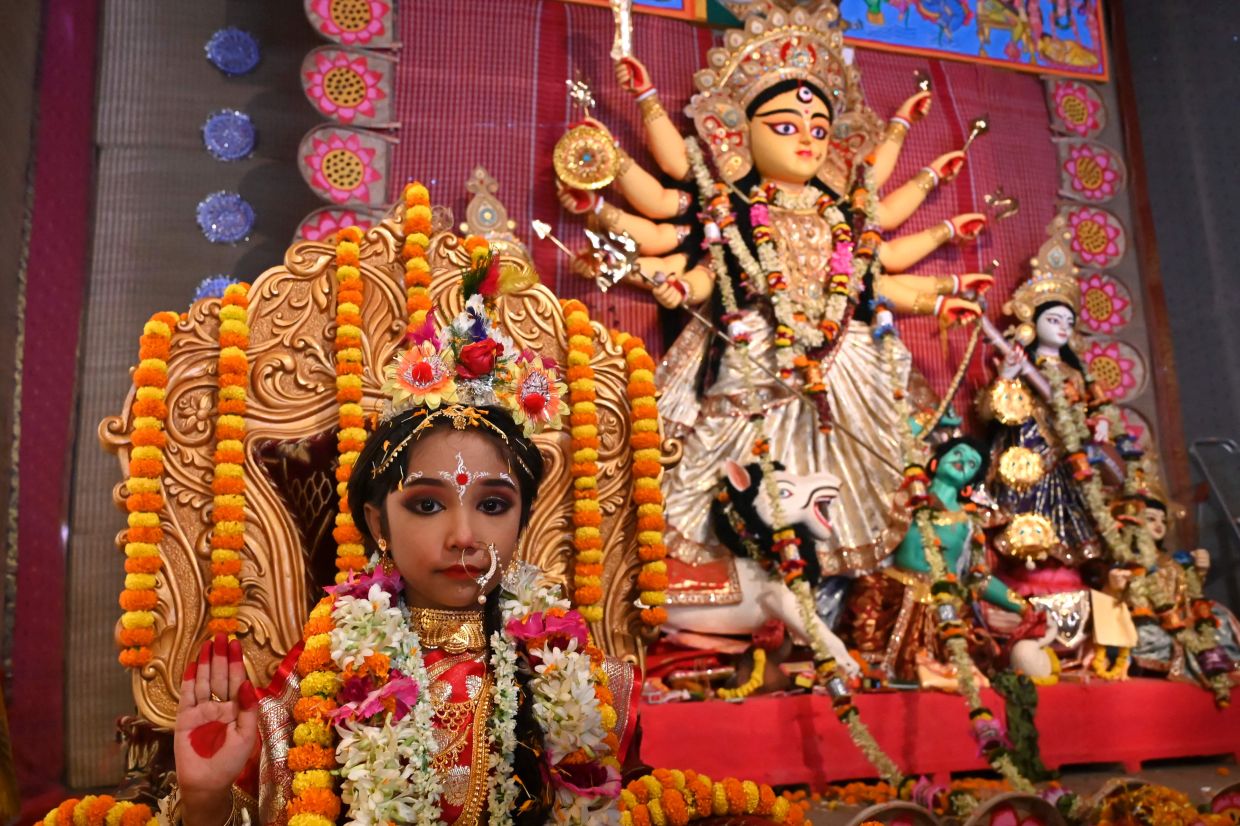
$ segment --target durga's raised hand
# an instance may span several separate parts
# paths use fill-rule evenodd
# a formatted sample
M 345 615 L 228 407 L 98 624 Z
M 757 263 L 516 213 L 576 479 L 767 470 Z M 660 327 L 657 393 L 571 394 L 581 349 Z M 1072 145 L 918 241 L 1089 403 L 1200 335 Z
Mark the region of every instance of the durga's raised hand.
M 646 92 L 653 88 L 653 82 L 650 74 L 642 62 L 633 57 L 623 57 L 615 62 L 615 74 L 618 84 L 626 91 L 635 96 Z

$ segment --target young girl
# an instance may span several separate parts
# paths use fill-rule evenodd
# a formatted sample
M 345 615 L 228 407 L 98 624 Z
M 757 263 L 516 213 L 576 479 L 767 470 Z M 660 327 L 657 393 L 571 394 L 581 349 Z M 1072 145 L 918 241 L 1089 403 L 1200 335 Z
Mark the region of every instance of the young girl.
M 541 357 L 519 352 L 493 327 L 480 297 L 474 297 L 463 314 L 436 337 L 427 332 L 388 374 L 393 403 L 357 457 L 347 493 L 374 561 L 364 576 L 339 584 L 310 612 L 303 643 L 289 655 L 261 699 L 245 677 L 238 643 L 219 638 L 205 644 L 183 679 L 174 739 L 182 821 L 190 826 L 251 822 L 322 826 L 338 822 L 381 823 L 481 823 L 606 822 L 615 820 L 620 766 L 634 722 L 631 709 L 636 683 L 632 667 L 607 659 L 590 644 L 584 621 L 554 589 L 539 585 L 537 569 L 515 560 L 544 469 L 532 432 L 560 426 L 562 384 Z

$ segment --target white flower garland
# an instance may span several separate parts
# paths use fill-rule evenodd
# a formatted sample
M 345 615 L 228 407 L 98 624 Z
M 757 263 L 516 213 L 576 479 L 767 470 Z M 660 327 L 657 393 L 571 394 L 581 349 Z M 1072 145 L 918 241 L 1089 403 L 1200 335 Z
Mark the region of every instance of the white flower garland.
M 432 766 L 434 748 L 431 733 L 434 712 L 429 695 L 429 682 L 417 634 L 411 630 L 409 610 L 402 605 L 392 605 L 391 595 L 378 583 L 372 585 L 366 598 L 341 595 L 335 601 L 332 612 L 331 657 L 340 670 L 359 665 L 373 654 L 386 654 L 392 667 L 413 679 L 419 692 L 411 712 L 395 723 L 387 714 L 379 726 L 352 721 L 336 725 L 339 738 L 336 753 L 342 779 L 342 802 L 349 807 L 347 823 L 362 826 L 379 826 L 389 822 L 434 823 L 440 819 L 439 799 L 443 789 Z
M 375 654 L 386 655 L 392 669 L 414 680 L 418 693 L 410 712 L 398 721 L 386 713 L 378 725 L 351 719 L 337 723 L 336 757 L 342 782 L 341 799 L 347 808 L 346 823 L 352 826 L 382 826 L 390 822 L 428 824 L 440 822 L 442 785 L 431 763 L 435 752 L 430 680 L 408 608 L 376 582 L 364 598 L 340 593 L 333 602 L 330 654 L 337 669 L 356 667 Z M 519 793 L 512 757 L 518 746 L 515 730 L 520 688 L 516 678 L 518 647 L 506 629 L 510 620 L 524 621 L 537 612 L 570 608 L 557 589 L 539 585 L 540 570 L 525 564 L 504 583 L 512 590 L 500 593 L 503 628 L 490 636 L 493 710 L 487 726 L 492 745 L 489 761 L 488 822 L 500 826 L 512 824 L 512 811 Z M 589 655 L 572 639 L 566 648 L 542 648 L 537 651 L 542 660 L 530 684 L 536 720 L 541 728 L 552 765 L 580 748 L 596 759 L 609 756 L 604 744 L 607 734 L 595 691 L 595 679 Z M 556 823 L 619 822 L 610 797 L 580 796 L 565 788 L 557 788 L 552 816 Z
M 517 747 L 515 728 L 519 699 L 519 688 L 516 678 L 517 656 L 516 645 L 504 634 L 497 630 L 491 637 L 492 656 L 491 661 L 494 674 L 492 693 L 494 712 L 487 724 L 493 746 L 489 756 L 488 769 L 494 779 L 489 788 L 487 809 L 490 822 L 496 826 L 505 826 L 512 822 L 511 813 L 519 792 L 512 760 Z

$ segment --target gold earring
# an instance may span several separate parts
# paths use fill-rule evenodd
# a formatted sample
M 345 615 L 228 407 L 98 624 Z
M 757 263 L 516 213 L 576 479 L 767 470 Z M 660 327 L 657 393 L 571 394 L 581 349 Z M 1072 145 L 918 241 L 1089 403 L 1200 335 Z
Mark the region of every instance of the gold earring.
M 388 551 L 388 542 L 383 538 L 378 538 L 377 543 L 378 549 L 380 553 L 380 558 L 379 563 L 382 569 L 386 573 L 391 573 L 395 566 L 393 561 Z

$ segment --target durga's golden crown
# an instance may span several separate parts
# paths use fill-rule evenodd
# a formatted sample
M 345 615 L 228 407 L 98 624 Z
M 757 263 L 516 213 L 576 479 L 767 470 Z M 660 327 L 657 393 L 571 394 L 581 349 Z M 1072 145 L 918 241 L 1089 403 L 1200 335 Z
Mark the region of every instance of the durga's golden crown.
M 729 95 L 744 109 L 762 91 L 784 80 L 795 79 L 814 84 L 825 93 L 837 112 L 848 108 L 849 88 L 855 85 L 849 75 L 852 70 L 844 56 L 843 34 L 838 25 L 839 11 L 833 2 L 822 2 L 811 8 L 799 6 L 787 11 L 768 2 L 753 3 L 743 17 L 743 28 L 728 30 L 723 37 L 723 45 L 708 51 L 707 67 L 694 74 L 695 87 L 701 95 Z

